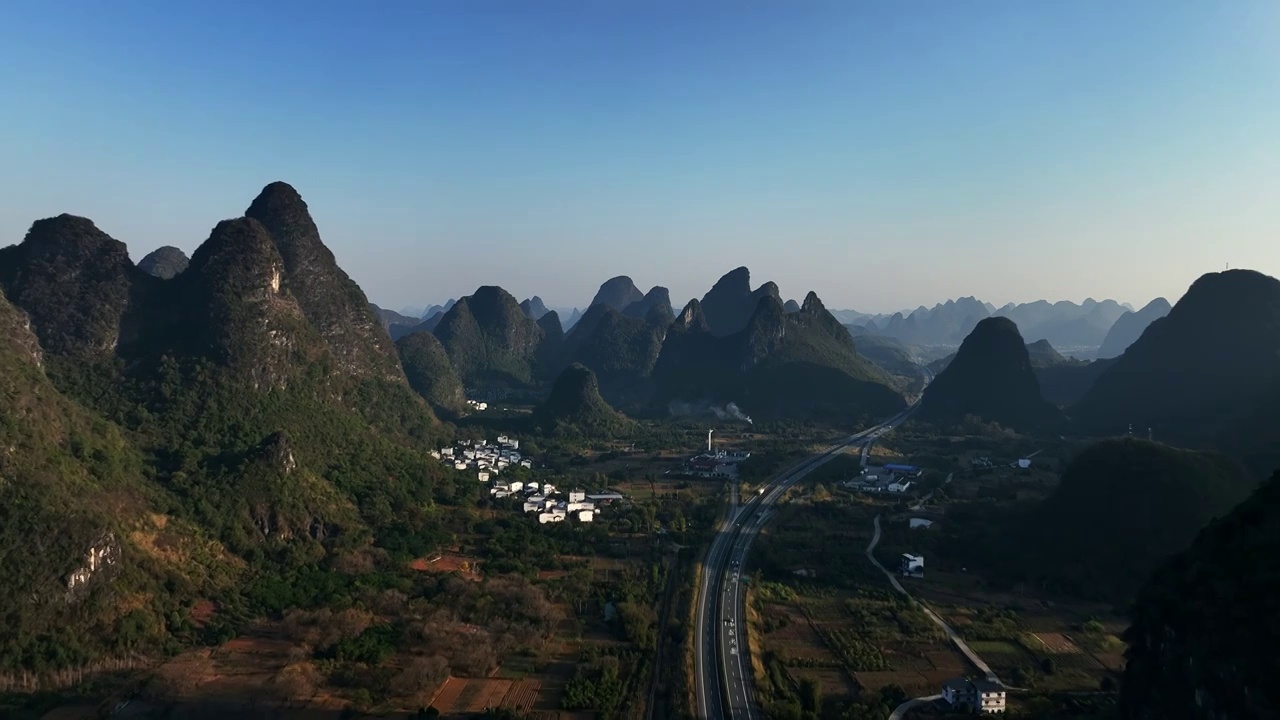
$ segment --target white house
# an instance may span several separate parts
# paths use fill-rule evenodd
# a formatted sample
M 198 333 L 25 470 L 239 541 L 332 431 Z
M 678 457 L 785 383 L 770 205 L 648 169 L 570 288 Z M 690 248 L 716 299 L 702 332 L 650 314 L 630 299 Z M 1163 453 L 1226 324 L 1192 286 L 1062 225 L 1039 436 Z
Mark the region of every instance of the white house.
M 569 502 L 581 502 L 585 500 L 586 496 L 585 492 L 581 490 L 576 489 L 569 491 L 568 496 Z
M 511 491 L 504 490 L 497 488 L 491 489 L 491 493 L 495 499 L 500 499 L 508 497 L 511 495 Z
M 924 570 L 924 559 L 922 555 L 915 555 L 904 553 L 901 558 L 900 571 L 905 576 L 922 577 Z
M 501 445 L 509 442 L 508 436 L 504 435 L 497 435 L 497 443 Z
M 548 494 L 552 494 L 556 491 L 556 487 L 550 483 L 546 483 L 543 487 L 544 492 Z
M 554 511 L 540 513 L 538 517 L 540 524 L 545 524 L 551 522 L 562 522 L 567 518 L 565 513 L 553 510 Z
M 456 461 L 454 464 L 454 468 L 457 470 L 464 470 L 468 468 L 468 463 L 464 461 Z
M 912 482 L 904 478 L 896 478 L 885 487 L 890 492 L 898 493 L 906 491 L 912 484 Z
M 478 472 L 478 480 L 481 482 L 488 482 L 490 475 L 490 473 L 482 470 Z
M 454 447 L 448 447 L 440 449 L 439 453 L 440 456 L 452 458 L 454 455 Z
M 512 493 L 521 491 L 524 484 L 520 481 L 512 481 L 507 485 L 507 489 Z
M 539 511 L 545 508 L 546 498 L 545 496 L 535 495 L 527 498 L 523 506 L 525 512 L 534 512 Z
M 1005 712 L 1007 697 L 1006 689 L 998 683 L 982 680 L 970 680 L 960 678 L 950 680 L 942 685 L 942 699 L 955 710 L 975 714 L 1001 714 Z
M 569 512 L 582 511 L 595 511 L 595 504 L 589 501 L 580 501 L 578 502 L 571 502 L 567 503 L 567 508 Z
M 532 469 L 532 460 L 527 459 L 520 460 L 520 465 L 525 468 Z
M 580 522 L 593 522 L 594 510 L 582 510 L 578 512 L 578 518 Z

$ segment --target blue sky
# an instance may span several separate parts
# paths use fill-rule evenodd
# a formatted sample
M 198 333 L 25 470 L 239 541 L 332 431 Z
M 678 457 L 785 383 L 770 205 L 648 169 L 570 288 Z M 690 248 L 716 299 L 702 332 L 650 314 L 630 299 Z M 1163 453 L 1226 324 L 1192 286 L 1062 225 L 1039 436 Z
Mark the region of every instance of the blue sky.
M 625 272 L 641 286 L 667 285 L 677 303 L 702 294 L 722 272 L 743 264 L 797 298 L 815 289 L 829 306 L 885 312 L 970 294 L 992 302 L 1113 297 L 1139 305 L 1159 294 L 1175 299 L 1197 275 L 1231 265 L 1280 275 L 1280 3 L 1269 0 L 863 2 L 452 0 L 353 2 L 12 2 L 0 11 L 0 240 L 17 243 L 33 220 L 66 211 L 86 216 L 128 245 L 135 259 L 164 243 L 193 251 L 219 219 L 239 215 L 266 182 L 285 179 L 301 191 L 338 260 L 375 302 L 394 308 L 438 302 L 490 283 L 558 305 L 585 305 L 602 279 Z

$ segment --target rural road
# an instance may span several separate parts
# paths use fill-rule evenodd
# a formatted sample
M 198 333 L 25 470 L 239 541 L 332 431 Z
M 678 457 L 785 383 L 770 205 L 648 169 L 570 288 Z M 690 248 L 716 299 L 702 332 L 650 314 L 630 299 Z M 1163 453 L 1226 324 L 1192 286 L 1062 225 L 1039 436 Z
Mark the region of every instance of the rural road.
M 915 601 L 931 620 L 942 629 L 947 636 L 975 667 L 984 673 L 987 680 L 993 682 L 1003 684 L 991 668 L 969 646 L 959 634 L 924 602 Z M 874 550 L 880 539 L 881 533 L 880 516 L 878 515 L 873 519 L 874 529 L 873 537 L 866 550 L 866 554 L 869 560 L 886 575 L 894 589 L 898 592 L 914 600 L 910 594 L 901 584 L 895 574 L 887 570 L 874 555 Z
M 869 444 L 907 419 L 918 404 L 918 400 L 905 410 L 883 423 L 849 437 L 839 444 L 807 459 L 778 475 L 762 488 L 762 492 L 743 505 L 731 491 L 730 512 L 713 539 L 698 584 L 699 595 L 695 621 L 695 662 L 697 717 L 712 720 L 723 718 L 754 718 L 762 715 L 756 706 L 746 628 L 745 588 L 741 576 L 752 541 L 769 519 L 770 509 L 790 487 L 814 470 L 840 455 L 845 449 L 860 443 Z
M 942 696 L 939 694 L 930 696 L 917 698 L 906 701 L 895 709 L 890 715 L 888 720 L 902 720 L 906 713 L 913 708 L 939 700 Z

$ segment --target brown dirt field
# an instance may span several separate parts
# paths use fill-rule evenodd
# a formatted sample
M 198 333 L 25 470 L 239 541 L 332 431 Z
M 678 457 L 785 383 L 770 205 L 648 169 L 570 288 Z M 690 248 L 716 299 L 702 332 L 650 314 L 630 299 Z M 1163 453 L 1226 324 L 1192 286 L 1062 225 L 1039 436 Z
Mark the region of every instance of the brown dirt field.
M 538 697 L 542 684 L 536 680 L 521 680 L 512 684 L 511 688 L 503 699 L 501 705 L 512 709 L 521 714 L 527 714 L 533 707 Z
M 821 638 L 798 610 L 780 605 L 768 605 L 765 610 L 769 614 L 785 614 L 791 619 L 787 626 L 764 635 L 763 641 L 766 646 L 773 649 L 785 658 L 838 662 L 838 658 L 829 650 Z
M 408 563 L 411 569 L 422 572 L 441 573 L 456 572 L 468 579 L 478 582 L 481 578 L 477 571 L 478 559 L 454 553 L 444 553 L 438 559 L 426 558 L 419 558 Z
M 507 680 L 483 679 L 473 678 L 468 680 L 467 687 L 454 705 L 453 712 L 462 713 L 479 713 L 489 708 L 498 707 L 514 682 Z M 465 698 L 466 702 L 465 707 L 458 707 L 463 703 Z
M 857 684 L 849 674 L 841 670 L 829 669 L 788 668 L 788 673 L 798 681 L 802 679 L 814 679 L 819 681 L 823 695 L 851 699 L 857 695 L 859 689 Z
M 955 672 L 943 670 L 920 672 L 860 672 L 855 674 L 857 680 L 867 692 L 872 693 L 877 692 L 880 688 L 891 684 L 895 684 L 901 687 L 912 697 L 934 694 L 938 692 L 943 682 L 956 676 Z
M 433 706 L 443 714 L 450 711 L 467 685 L 468 680 L 461 678 L 456 678 L 451 676 L 444 683 L 432 699 L 431 704 Z
M 1079 654 L 1083 651 L 1069 639 L 1060 633 L 1046 633 L 1032 633 L 1033 637 L 1042 643 L 1047 652 L 1054 654 Z
M 191 609 L 188 616 L 191 622 L 197 627 L 204 627 L 216 614 L 216 606 L 211 600 L 200 600 Z

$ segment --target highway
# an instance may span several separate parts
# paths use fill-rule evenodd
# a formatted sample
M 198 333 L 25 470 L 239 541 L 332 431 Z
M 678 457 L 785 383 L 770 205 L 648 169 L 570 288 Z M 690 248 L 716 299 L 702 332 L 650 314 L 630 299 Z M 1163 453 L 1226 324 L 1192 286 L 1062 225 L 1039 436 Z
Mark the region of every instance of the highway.
M 772 507 L 792 485 L 851 446 L 869 445 L 877 438 L 906 420 L 918 404 L 919 400 L 887 421 L 849 437 L 831 448 L 807 459 L 784 471 L 764 485 L 761 492 L 743 504 L 738 497 L 736 483 L 732 483 L 729 509 L 709 547 L 700 579 L 695 625 L 695 662 L 697 717 L 711 720 L 762 717 L 755 701 L 749 649 L 747 645 L 745 590 L 742 575 L 752 541 L 769 520 Z

